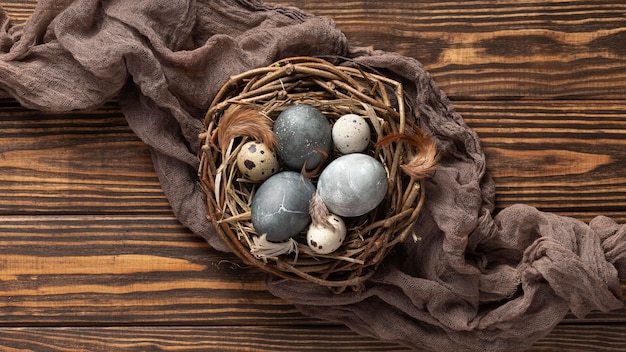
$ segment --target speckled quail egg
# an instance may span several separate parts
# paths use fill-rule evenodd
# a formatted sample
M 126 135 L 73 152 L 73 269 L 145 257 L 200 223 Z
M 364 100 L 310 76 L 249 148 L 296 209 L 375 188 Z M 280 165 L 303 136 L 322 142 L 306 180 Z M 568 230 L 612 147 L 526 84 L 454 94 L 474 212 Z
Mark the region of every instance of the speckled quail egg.
M 261 181 L 265 180 L 280 170 L 280 166 L 276 154 L 267 146 L 263 143 L 254 141 L 251 141 L 244 144 L 237 155 L 237 166 L 240 172 L 248 179 L 255 181 Z
M 327 207 L 329 211 L 340 216 L 351 217 L 362 215 L 376 208 L 382 201 L 386 194 L 388 186 L 387 174 L 382 164 L 374 158 L 366 154 L 358 153 L 344 155 L 332 161 L 320 174 L 317 185 L 317 192 Z
M 309 179 L 305 178 L 299 173 L 292 171 L 282 171 L 272 176 L 261 184 L 252 198 L 251 205 L 251 221 L 256 232 L 260 235 L 266 234 L 267 241 L 277 242 L 289 239 L 307 228 L 311 220 L 309 213 L 309 204 L 315 192 L 315 187 Z
M 331 226 L 332 227 L 325 226 L 321 224 L 314 224 L 310 225 L 307 234 L 307 245 L 315 252 L 321 254 L 329 254 L 337 250 L 342 244 L 346 237 L 346 227 L 344 221 L 338 216 L 334 214 L 330 214 L 326 217 Z
M 340 153 L 346 154 L 364 151 L 367 148 L 370 141 L 370 136 L 371 130 L 366 120 L 360 116 L 355 114 L 348 114 L 342 116 L 336 120 L 332 128 L 332 138 L 335 146 Z
M 306 169 L 310 170 L 316 168 L 323 160 L 323 153 L 330 154 L 332 147 L 332 133 L 330 123 L 320 110 L 312 106 L 304 104 L 299 104 L 290 106 L 278 115 L 274 123 L 273 130 L 277 140 L 278 144 L 277 152 L 279 157 L 289 169 L 300 171 L 306 163 Z

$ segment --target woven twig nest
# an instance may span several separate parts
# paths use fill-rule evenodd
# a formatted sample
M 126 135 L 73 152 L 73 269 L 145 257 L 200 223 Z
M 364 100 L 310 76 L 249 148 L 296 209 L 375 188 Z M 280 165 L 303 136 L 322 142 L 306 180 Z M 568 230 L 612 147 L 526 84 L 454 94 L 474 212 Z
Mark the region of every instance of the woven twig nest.
M 408 238 L 418 239 L 413 226 L 424 202 L 423 180 L 436 162 L 435 148 L 428 137 L 422 131 L 400 83 L 346 60 L 342 65 L 336 66 L 322 59 L 309 57 L 295 57 L 279 61 L 267 67 L 255 69 L 232 77 L 217 94 L 206 114 L 203 131 L 200 135 L 201 147 L 199 175 L 205 196 L 209 217 L 217 232 L 235 254 L 246 263 L 283 278 L 309 281 L 340 291 L 349 288 L 359 290 L 394 246 Z M 229 111 L 238 109 L 259 112 L 270 126 L 280 113 L 293 104 L 308 104 L 322 111 L 331 124 L 344 114 L 357 114 L 368 122 L 372 131 L 369 145 L 364 152 L 382 163 L 388 177 L 388 189 L 383 201 L 373 210 L 363 215 L 344 219 L 347 230 L 346 239 L 339 249 L 329 254 L 319 254 L 309 249 L 302 234 L 284 243 L 277 244 L 275 249 L 256 232 L 251 220 L 251 201 L 261 182 L 249 181 L 236 167 L 236 155 L 244 143 L 254 138 L 253 133 L 242 132 L 222 120 Z M 315 184 L 317 175 L 308 173 L 302 177 L 310 178 Z M 336 149 L 328 157 L 327 163 L 338 156 Z

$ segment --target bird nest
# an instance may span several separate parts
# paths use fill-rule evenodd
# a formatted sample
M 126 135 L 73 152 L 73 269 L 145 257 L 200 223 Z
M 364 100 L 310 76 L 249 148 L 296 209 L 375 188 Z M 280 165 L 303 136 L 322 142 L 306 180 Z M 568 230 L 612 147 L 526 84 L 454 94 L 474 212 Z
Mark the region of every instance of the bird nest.
M 233 76 L 219 91 L 207 111 L 200 139 L 201 145 L 199 175 L 206 202 L 209 217 L 217 233 L 236 255 L 246 263 L 283 278 L 312 282 L 340 292 L 346 289 L 361 290 L 377 267 L 396 245 L 408 239 L 419 240 L 413 225 L 425 203 L 423 181 L 432 170 L 437 161 L 436 148 L 428 136 L 419 128 L 419 118 L 405 95 L 401 84 L 367 67 L 346 59 L 337 66 L 321 58 L 305 57 L 292 57 L 277 62 L 269 66 L 255 69 Z M 251 201 L 262 182 L 249 180 L 236 166 L 236 156 L 246 142 L 264 137 L 260 131 L 270 130 L 278 115 L 288 107 L 297 104 L 307 104 L 319 109 L 332 125 L 340 117 L 347 114 L 358 114 L 369 124 L 371 135 L 369 144 L 363 153 L 370 155 L 382 164 L 387 175 L 388 188 L 383 200 L 374 210 L 365 214 L 344 219 L 347 232 L 343 245 L 330 254 L 320 254 L 309 248 L 304 233 L 278 243 L 267 241 L 264 235 L 256 232 L 251 219 Z M 302 170 L 302 177 L 310 179 L 314 185 L 321 170 Z M 320 167 L 322 168 L 339 155 L 335 148 Z

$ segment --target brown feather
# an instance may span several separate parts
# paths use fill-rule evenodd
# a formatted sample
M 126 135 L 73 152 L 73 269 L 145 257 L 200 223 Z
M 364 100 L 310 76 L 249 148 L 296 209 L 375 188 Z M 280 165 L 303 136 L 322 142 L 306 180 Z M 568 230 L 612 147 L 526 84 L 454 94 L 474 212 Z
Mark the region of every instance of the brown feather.
M 276 138 L 272 130 L 272 121 L 257 110 L 243 108 L 237 105 L 231 105 L 224 113 L 221 118 L 217 131 L 217 142 L 224 156 L 232 139 L 243 136 L 249 136 L 275 150 L 277 143 Z
M 312 225 L 317 226 L 322 226 L 331 229 L 333 228 L 331 224 L 328 219 L 328 217 L 330 214 L 321 196 L 316 192 L 310 202 L 309 211 L 312 221 Z
M 384 137 L 376 143 L 376 147 L 383 147 L 397 141 L 403 141 L 414 147 L 417 151 L 406 164 L 400 165 L 400 168 L 408 175 L 418 179 L 422 179 L 428 176 L 436 167 L 439 157 L 435 144 L 429 136 L 421 130 L 416 129 L 409 133 L 398 133 Z
M 325 152 L 322 148 L 318 147 L 314 148 L 321 156 L 321 160 L 318 165 L 318 166 L 311 170 L 307 170 L 307 166 L 305 161 L 300 173 L 304 176 L 310 179 L 315 177 L 319 175 L 324 166 L 325 162 L 328 160 L 329 154 Z

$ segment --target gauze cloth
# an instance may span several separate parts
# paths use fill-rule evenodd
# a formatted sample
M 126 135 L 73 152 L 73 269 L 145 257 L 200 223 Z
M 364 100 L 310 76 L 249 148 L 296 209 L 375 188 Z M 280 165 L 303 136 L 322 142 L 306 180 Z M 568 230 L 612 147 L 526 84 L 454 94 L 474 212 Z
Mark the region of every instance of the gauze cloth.
M 210 225 L 197 178 L 199 135 L 205 110 L 223 83 L 233 75 L 291 56 L 304 55 L 344 56 L 381 71 L 402 82 L 421 119 L 423 128 L 432 136 L 442 157 L 439 166 L 426 185 L 427 200 L 415 227 L 422 240 L 403 243 L 382 264 L 363 292 L 332 293 L 325 287 L 267 276 L 268 291 L 292 303 L 306 315 L 342 323 L 361 334 L 399 343 L 418 350 L 455 351 L 521 351 L 546 334 L 570 311 L 580 318 L 592 310 L 607 311 L 622 307 L 620 281 L 626 277 L 626 227 L 602 216 L 588 224 L 521 205 L 512 206 L 493 216 L 495 187 L 487 172 L 479 139 L 418 61 L 398 54 L 352 47 L 331 19 L 311 15 L 294 8 L 275 6 L 253 0 L 218 1 L 168 0 L 41 0 L 28 22 L 12 26 L 4 10 L 0 14 L 0 88 L 27 108 L 51 111 L 90 109 L 117 98 L 130 127 L 150 147 L 159 181 L 178 220 L 218 250 L 227 250 Z

